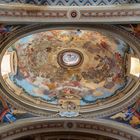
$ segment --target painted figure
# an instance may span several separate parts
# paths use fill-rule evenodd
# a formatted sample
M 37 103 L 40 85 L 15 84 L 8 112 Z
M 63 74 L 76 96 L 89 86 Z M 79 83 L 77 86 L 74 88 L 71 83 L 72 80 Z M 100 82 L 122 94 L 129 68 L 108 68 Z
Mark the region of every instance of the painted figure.
M 9 107 L 5 100 L 0 96 L 0 104 L 1 102 L 0 106 L 1 110 L 0 108 L 0 121 L 6 123 L 11 123 L 16 121 L 16 119 L 12 113 L 12 111 Z
M 123 28 L 128 31 L 132 33 L 134 35 L 138 37 L 140 37 L 140 24 L 131 24 L 127 25 L 122 25 L 122 29 Z
M 0 34 L 10 33 L 9 32 L 11 31 L 11 27 L 7 26 L 7 27 L 3 25 L 0 25 Z
M 128 108 L 128 109 L 123 112 L 118 113 L 110 117 L 112 119 L 117 120 L 115 121 L 119 120 L 117 121 L 121 120 L 119 121 L 130 124 L 132 127 L 136 128 L 140 128 L 140 98 L 134 105 Z

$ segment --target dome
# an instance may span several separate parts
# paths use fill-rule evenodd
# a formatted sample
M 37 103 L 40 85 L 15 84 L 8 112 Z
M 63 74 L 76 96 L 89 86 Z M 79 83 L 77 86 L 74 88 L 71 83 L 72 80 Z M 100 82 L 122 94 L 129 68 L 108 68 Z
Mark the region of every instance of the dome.
M 119 105 L 118 104 L 131 96 L 138 86 L 137 82 L 139 78 L 139 59 L 137 54 L 135 45 L 131 39 L 130 44 L 128 37 L 124 37 L 114 32 L 110 32 L 109 30 L 94 28 L 84 28 L 78 29 L 74 27 L 64 29 L 60 28 L 37 31 L 37 32 L 28 34 L 23 37 L 17 37 L 15 41 L 7 45 L 7 49 L 4 50 L 1 66 L 1 73 L 3 80 L 3 85 L 11 99 L 16 98 L 18 102 L 27 108 L 34 108 L 43 111 L 43 113 L 49 111 L 59 112 L 59 115 L 69 117 L 77 116 L 81 113 L 93 111 L 101 111 L 111 106 Z M 2 68 L 7 64 L 6 70 Z M 133 69 L 137 67 L 137 69 Z

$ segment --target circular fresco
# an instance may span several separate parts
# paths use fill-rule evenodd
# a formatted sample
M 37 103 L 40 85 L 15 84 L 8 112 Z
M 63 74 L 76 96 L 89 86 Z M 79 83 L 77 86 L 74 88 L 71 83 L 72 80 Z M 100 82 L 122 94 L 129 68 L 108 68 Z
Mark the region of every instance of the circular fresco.
M 80 58 L 78 54 L 71 51 L 67 52 L 65 52 L 62 57 L 62 61 L 65 65 L 70 66 L 78 65 L 76 64 L 79 62 Z
M 113 36 L 107 33 L 97 31 L 83 30 L 78 31 L 76 30 L 51 30 L 34 34 L 33 34 L 18 40 L 7 49 L 5 55 L 9 54 L 13 52 L 17 54 L 17 74 L 11 72 L 6 75 L 3 75 L 3 77 L 10 89 L 14 89 L 16 94 L 32 102 L 39 104 L 47 105 L 53 107 L 60 107 L 60 112 L 61 116 L 76 116 L 80 108 L 88 106 L 97 106 L 107 104 L 112 102 L 118 98 L 117 96 L 121 97 L 126 94 L 126 87 L 132 88 L 130 83 L 134 80 L 126 74 L 126 54 L 130 54 L 135 55 L 134 50 L 124 41 L 117 36 Z
M 72 68 L 79 67 L 82 63 L 84 58 L 83 54 L 79 51 L 74 49 L 65 49 L 61 51 L 60 51 L 57 58 L 58 63 L 61 67 L 65 68 L 69 68 L 74 69 Z

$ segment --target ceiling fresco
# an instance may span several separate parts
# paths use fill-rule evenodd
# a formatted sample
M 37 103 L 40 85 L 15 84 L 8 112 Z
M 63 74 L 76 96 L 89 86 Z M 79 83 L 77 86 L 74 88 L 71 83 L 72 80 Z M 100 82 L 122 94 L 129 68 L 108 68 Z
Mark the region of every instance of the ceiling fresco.
M 0 23 L 0 42 L 4 40 L 2 39 L 6 37 L 9 35 L 14 31 L 25 26 L 24 24 L 22 25 L 18 24 L 20 25 L 7 25 Z
M 126 30 L 135 36 L 139 38 L 140 38 L 140 24 L 128 24 L 124 25 L 120 25 L 120 27 Z
M 135 102 L 137 103 L 135 103 L 124 110 L 123 111 L 113 115 L 109 117 L 109 119 L 117 121 L 121 123 L 131 125 L 131 127 L 138 129 L 140 129 L 140 99 L 139 99 Z
M 44 114 L 38 110 L 35 113 L 30 110 L 24 108 L 22 104 L 18 106 L 15 99 L 15 104 L 13 104 L 6 96 L 10 94 L 5 93 L 5 97 L 3 93 L 1 93 L 2 88 L 0 88 L 0 128 L 7 125 L 10 129 L 13 123 L 15 127 L 19 123 L 40 119 L 67 119 L 68 117 L 72 117 L 71 119 L 95 120 L 103 122 L 109 122 L 109 123 L 123 128 L 124 126 L 139 133 L 140 127 L 140 100 L 138 96 L 134 103 L 118 110 L 113 110 L 111 115 L 106 113 L 106 117 L 99 115 L 93 118 L 91 109 L 97 106 L 102 108 L 105 104 L 109 105 L 125 95 L 127 95 L 129 89 L 133 89 L 139 77 L 129 75 L 127 70 L 129 69 L 130 65 L 128 65 L 128 56 L 138 59 L 138 55 L 133 47 L 115 33 L 105 32 L 103 30 L 89 29 L 81 29 L 69 28 L 71 29 L 59 30 L 50 30 L 29 35 L 18 40 L 10 45 L 4 53 L 3 59 L 7 59 L 9 61 L 4 61 L 5 73 L 1 70 L 1 74 L 6 84 L 7 91 L 10 90 L 13 97 L 16 95 L 20 97 L 19 99 L 24 101 L 29 100 L 37 106 L 41 107 L 41 103 L 46 104 L 45 108 L 50 109 L 45 111 L 49 114 Z M 26 25 L 6 25 L 0 24 L 0 42 L 3 42 L 11 36 L 17 30 L 23 29 Z M 114 25 L 130 33 L 138 39 L 140 38 L 139 29 L 139 25 L 129 24 L 131 25 Z M 57 111 L 50 111 L 52 106 L 57 107 Z M 86 106 L 89 112 L 82 112 Z M 104 108 L 107 110 L 114 107 Z M 86 125 L 87 129 L 89 130 L 89 125 Z M 2 87 L 2 79 L 0 83 Z M 30 127 L 27 131 L 33 128 Z M 92 128 L 96 127 L 94 124 Z M 98 111 L 102 113 L 102 110 Z M 123 136 L 123 133 L 119 134 Z M 6 134 L 0 134 L 1 136 Z M 133 81 L 134 85 L 132 85 Z
M 85 1 L 81 0 L 1 0 L 0 3 L 21 3 L 41 5 L 45 5 L 58 6 L 90 6 L 105 5 L 109 5 L 116 4 L 114 5 L 121 4 L 128 4 L 139 3 L 139 1 L 137 0 L 85 0 L 87 1 L 83 0 Z
M 4 122 L 6 124 L 13 123 L 18 120 L 23 119 L 34 117 L 36 117 L 36 116 L 29 113 L 20 109 L 16 108 L 12 106 L 8 103 L 7 103 L 3 97 L 1 95 L 0 98 L 0 124 L 1 126 Z
M 10 123 L 16 121 L 16 119 L 13 115 L 13 114 L 12 110 L 4 99 L 0 96 L 0 123 L 3 122 Z
M 140 0 L 50 0 L 0 0 L 1 9 L 0 38 L 0 131 L 0 140 L 8 136 L 11 140 L 13 134 L 17 135 L 23 132 L 38 131 L 42 127 L 44 131 L 51 131 L 48 129 L 53 128 L 60 131 L 62 126 L 67 131 L 74 131 L 80 129 L 90 130 L 102 133 L 106 132 L 112 135 L 116 134 L 116 139 L 124 138 L 134 140 L 139 140 L 140 136 L 140 95 L 139 91 L 140 85 L 140 25 L 137 21 L 139 21 L 139 8 Z M 38 124 L 43 120 L 46 120 L 47 123 Z M 82 121 L 79 124 L 74 122 L 74 120 Z M 26 128 L 23 124 L 32 124 Z M 85 19 L 92 23 L 85 23 Z M 86 125 L 84 121 L 86 121 L 90 124 Z M 101 127 L 95 124 L 101 123 Z M 19 124 L 19 130 L 15 129 Z M 56 123 L 55 120 L 63 122 Z M 60 20 L 60 24 L 55 22 Z M 7 129 L 3 129 L 6 125 Z M 19 19 L 19 22 L 14 22 Z M 92 6 L 94 10 L 90 9 Z M 97 24 L 98 22 L 102 24 Z M 12 129 L 11 131 L 6 131 Z
M 48 103 L 54 105 L 59 105 L 61 109 L 60 114 L 62 116 L 75 116 L 79 115 L 78 109 L 84 106 L 91 105 L 95 105 L 99 103 L 107 102 L 108 103 L 113 101 L 113 97 L 118 95 L 132 82 L 132 78 L 126 75 L 125 58 L 125 54 L 130 54 L 134 55 L 133 49 L 129 47 L 129 45 L 122 40 L 117 37 L 113 37 L 109 34 L 97 31 L 81 30 L 52 30 L 38 33 L 30 35 L 21 39 L 17 41 L 6 51 L 5 56 L 8 54 L 14 55 L 13 64 L 10 64 L 15 67 L 17 62 L 17 67 L 14 73 L 11 73 L 6 76 L 4 74 L 4 78 L 8 76 L 10 88 L 14 88 L 20 90 L 16 93 L 24 91 L 24 95 L 29 99 L 38 99 L 39 101 Z M 11 87 L 11 82 L 15 85 Z

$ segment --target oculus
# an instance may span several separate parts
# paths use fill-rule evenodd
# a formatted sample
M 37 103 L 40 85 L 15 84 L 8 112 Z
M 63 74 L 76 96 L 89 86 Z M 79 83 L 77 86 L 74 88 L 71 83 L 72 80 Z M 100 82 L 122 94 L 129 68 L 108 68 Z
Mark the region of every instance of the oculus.
M 57 60 L 58 58 L 58 63 L 61 67 L 66 68 L 73 68 L 78 67 L 82 64 L 84 57 L 83 59 L 83 55 L 80 51 L 72 49 L 68 49 L 64 50 L 61 50 L 63 51 L 59 52 L 58 56 Z

